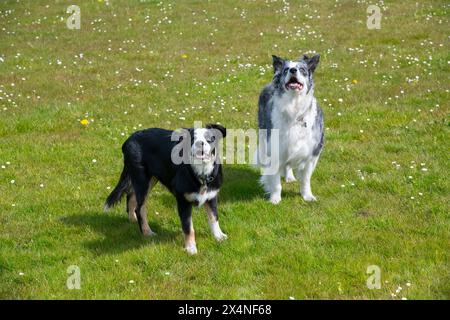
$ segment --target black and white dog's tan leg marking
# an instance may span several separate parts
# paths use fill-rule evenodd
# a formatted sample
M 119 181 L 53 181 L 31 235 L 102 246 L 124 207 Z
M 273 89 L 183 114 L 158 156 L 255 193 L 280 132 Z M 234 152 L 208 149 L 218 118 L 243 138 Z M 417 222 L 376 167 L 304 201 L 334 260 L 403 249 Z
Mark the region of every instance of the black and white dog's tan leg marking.
M 181 222 L 184 235 L 185 243 L 185 249 L 188 253 L 193 255 L 197 254 L 197 250 L 195 236 L 195 231 L 193 226 L 192 215 L 192 203 L 188 202 L 182 198 L 178 198 L 177 201 L 178 211 Z
M 298 173 L 300 180 L 300 192 L 304 200 L 309 202 L 312 201 L 316 201 L 317 199 L 316 198 L 313 194 L 311 190 L 311 177 L 313 173 L 319 158 L 319 156 L 315 156 L 307 160 L 303 168 L 299 168 Z
M 135 222 L 137 221 L 136 210 L 137 203 L 136 198 L 134 191 L 127 194 L 127 211 L 129 218 L 130 222 Z
M 208 220 L 211 231 L 215 239 L 220 242 L 227 239 L 227 235 L 223 233 L 220 227 L 218 219 L 217 202 L 217 197 L 215 197 L 205 203 L 205 209 L 208 216 Z
M 156 234 L 150 229 L 147 220 L 147 211 L 145 207 L 148 193 L 150 188 L 152 178 L 149 178 L 146 173 L 144 167 L 135 165 L 130 171 L 130 176 L 133 188 L 135 192 L 136 202 L 136 210 L 135 210 L 138 223 L 142 234 L 146 236 L 151 236 Z
M 151 230 L 149 226 L 147 218 L 148 214 L 147 205 L 147 201 L 151 191 L 155 185 L 158 181 L 155 177 L 151 177 L 153 178 L 150 178 L 148 191 L 144 201 L 144 203 L 141 210 L 142 223 L 142 227 L 143 233 L 145 236 L 153 236 L 157 234 Z

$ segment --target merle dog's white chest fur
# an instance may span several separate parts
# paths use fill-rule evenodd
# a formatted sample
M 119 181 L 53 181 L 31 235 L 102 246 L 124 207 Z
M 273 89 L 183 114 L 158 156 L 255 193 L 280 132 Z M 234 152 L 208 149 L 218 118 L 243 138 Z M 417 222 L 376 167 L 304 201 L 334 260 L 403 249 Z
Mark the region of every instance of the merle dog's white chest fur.
M 317 112 L 316 102 L 314 96 L 298 97 L 292 97 L 288 94 L 283 94 L 285 95 L 272 97 L 273 108 L 271 116 L 274 129 L 278 129 L 279 135 L 279 162 L 280 166 L 288 165 L 291 167 L 296 167 L 303 166 L 304 161 L 312 157 L 314 148 L 317 142 L 314 138 L 312 129 Z

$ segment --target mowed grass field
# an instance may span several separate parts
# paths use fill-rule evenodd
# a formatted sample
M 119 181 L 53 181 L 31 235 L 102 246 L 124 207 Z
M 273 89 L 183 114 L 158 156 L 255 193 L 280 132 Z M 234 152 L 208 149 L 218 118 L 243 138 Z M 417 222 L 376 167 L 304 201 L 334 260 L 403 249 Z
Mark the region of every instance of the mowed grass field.
M 450 299 L 449 134 L 449 1 L 155 1 L 151 0 L 131 1 L 47 1 L 1 0 L 0 13 L 0 298 L 9 299 L 430 299 Z M 148 201 L 150 227 L 159 234 L 153 238 L 143 238 L 124 212 L 124 204 L 108 213 L 103 212 L 103 202 L 116 183 L 122 168 L 121 146 L 129 134 L 144 127 L 180 128 L 193 126 L 194 121 L 218 122 L 229 128 L 256 128 L 257 101 L 260 90 L 272 77 L 271 54 L 293 59 L 312 52 L 321 53 L 321 61 L 315 74 L 315 94 L 325 112 L 326 144 L 311 183 L 318 203 L 303 202 L 297 184 L 283 184 L 282 202 L 276 207 L 267 202 L 258 181 L 259 172 L 249 165 L 224 165 L 225 183 L 219 198 L 220 222 L 229 240 L 219 244 L 211 237 L 203 208 L 193 210 L 199 255 L 190 256 L 183 251 L 183 239 L 174 198 L 159 184 Z M 368 4 L 379 5 L 382 15 L 381 30 L 369 30 L 366 25 Z M 81 10 L 81 30 L 68 30 L 66 8 L 75 3 Z M 367 270 L 373 264 L 381 269 L 381 289 L 367 289 Z M 80 268 L 81 290 L 69 290 L 66 285 L 69 265 Z

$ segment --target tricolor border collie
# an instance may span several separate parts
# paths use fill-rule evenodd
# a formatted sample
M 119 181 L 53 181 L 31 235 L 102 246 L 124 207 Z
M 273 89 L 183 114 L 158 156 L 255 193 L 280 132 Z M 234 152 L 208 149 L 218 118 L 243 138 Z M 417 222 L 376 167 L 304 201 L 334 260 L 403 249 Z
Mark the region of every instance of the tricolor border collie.
M 273 55 L 273 64 L 274 72 L 273 81 L 262 90 L 259 99 L 258 124 L 260 129 L 268 130 L 267 143 L 268 148 L 264 151 L 270 152 L 271 140 L 274 134 L 270 134 L 272 129 L 278 129 L 278 136 L 279 155 L 270 155 L 273 162 L 276 156 L 277 173 L 264 174 L 264 170 L 260 181 L 268 195 L 271 203 L 278 204 L 281 200 L 281 176 L 284 176 L 287 182 L 296 181 L 292 169 L 295 170 L 300 181 L 300 193 L 305 201 L 315 201 L 316 199 L 311 190 L 310 180 L 319 158 L 324 142 L 324 126 L 323 113 L 314 96 L 314 89 L 313 74 L 319 62 L 319 54 L 312 57 L 305 55 L 300 59 L 296 61 L 286 60 Z
M 125 193 L 127 197 L 127 204 L 126 208 L 130 221 L 137 221 L 143 235 L 150 236 L 154 235 L 148 224 L 146 206 L 148 194 L 154 185 L 159 181 L 176 197 L 178 212 L 185 237 L 185 248 L 189 254 L 196 254 L 197 250 L 192 219 L 192 205 L 205 206 L 211 230 L 216 240 L 221 241 L 227 238 L 219 226 L 217 205 L 218 205 L 217 195 L 223 181 L 218 144 L 219 140 L 226 136 L 226 130 L 223 126 L 215 124 L 209 124 L 205 128 L 185 129 L 178 131 L 173 131 L 157 128 L 152 128 L 136 132 L 129 137 L 122 146 L 124 161 L 124 167 L 119 182 L 106 201 L 105 210 L 118 203 Z M 185 160 L 180 162 L 179 158 Z

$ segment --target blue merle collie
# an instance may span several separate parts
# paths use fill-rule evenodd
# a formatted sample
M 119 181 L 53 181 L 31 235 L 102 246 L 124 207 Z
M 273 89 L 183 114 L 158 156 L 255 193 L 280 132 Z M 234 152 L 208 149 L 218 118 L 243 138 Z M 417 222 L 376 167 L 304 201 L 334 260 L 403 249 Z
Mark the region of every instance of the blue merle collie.
M 267 138 L 268 152 L 272 143 L 278 143 L 278 155 L 271 155 L 271 160 L 276 162 L 276 170 L 268 174 L 262 173 L 261 182 L 268 195 L 271 203 L 278 204 L 281 200 L 281 176 L 285 176 L 286 182 L 296 181 L 292 170 L 294 169 L 300 181 L 300 193 L 305 201 L 315 201 L 316 199 L 311 190 L 310 181 L 320 155 L 324 142 L 324 130 L 323 113 L 314 96 L 313 74 L 319 62 L 320 55 L 309 57 L 305 55 L 297 61 L 292 61 L 273 56 L 274 77 L 272 82 L 264 88 L 259 97 L 258 123 L 260 129 L 267 129 L 268 133 Z M 270 129 L 278 129 L 278 135 L 270 134 Z M 277 137 L 279 141 L 270 141 Z
M 226 130 L 222 125 L 210 124 L 203 128 L 195 128 L 173 131 L 157 128 L 152 128 L 136 132 L 129 137 L 122 146 L 124 161 L 124 167 L 118 183 L 106 200 L 105 210 L 118 203 L 125 193 L 127 197 L 127 204 L 126 208 L 130 220 L 138 222 L 141 233 L 146 236 L 156 235 L 148 226 L 146 206 L 148 194 L 159 180 L 176 198 L 178 211 L 185 239 L 185 248 L 189 254 L 196 254 L 197 250 L 192 219 L 192 207 L 204 205 L 207 213 L 210 227 L 214 237 L 218 241 L 226 240 L 227 236 L 222 232 L 218 222 L 217 195 L 223 182 L 221 165 L 217 147 L 220 139 L 226 136 Z

